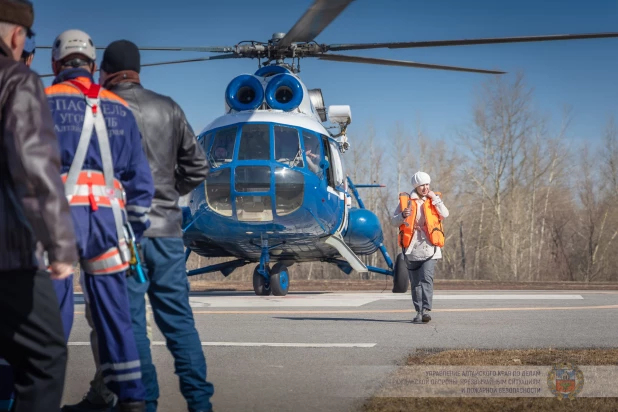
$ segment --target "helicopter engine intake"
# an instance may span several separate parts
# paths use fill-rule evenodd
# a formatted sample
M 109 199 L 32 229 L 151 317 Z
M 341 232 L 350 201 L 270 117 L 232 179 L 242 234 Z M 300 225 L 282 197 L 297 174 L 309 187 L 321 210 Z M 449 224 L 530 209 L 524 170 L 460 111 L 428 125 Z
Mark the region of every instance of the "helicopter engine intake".
M 275 76 L 271 79 L 266 88 L 266 99 L 270 108 L 277 110 L 290 111 L 295 109 L 301 104 L 304 95 L 303 88 L 299 80 L 292 75 L 283 73 Z
M 258 79 L 251 75 L 244 74 L 236 77 L 229 84 L 226 89 L 225 95 L 226 101 L 230 108 L 238 111 L 253 110 L 257 109 L 263 102 L 264 98 L 264 91 L 262 85 Z

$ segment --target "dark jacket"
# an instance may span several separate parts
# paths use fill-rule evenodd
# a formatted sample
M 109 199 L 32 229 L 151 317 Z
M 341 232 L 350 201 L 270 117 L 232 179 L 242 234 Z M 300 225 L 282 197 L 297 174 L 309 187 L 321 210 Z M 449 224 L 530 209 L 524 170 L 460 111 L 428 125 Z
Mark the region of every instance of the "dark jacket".
M 194 132 L 188 123 L 184 113 L 177 103 L 170 98 L 146 89 L 138 83 L 130 82 L 122 82 L 112 85 L 105 85 L 108 89 L 125 100 L 131 109 L 137 121 L 142 137 L 142 144 L 150 165 L 155 186 L 155 193 L 151 209 L 148 215 L 151 222 L 150 228 L 143 235 L 147 237 L 182 237 L 182 214 L 178 203 L 179 197 L 187 194 L 204 181 L 209 171 L 209 167 L 204 151 L 197 142 Z
M 49 262 L 76 262 L 78 258 L 73 224 L 60 173 L 60 154 L 49 107 L 43 86 L 38 76 L 23 64 L 12 60 L 10 50 L 0 39 L 0 252 L 0 271 L 33 269 L 42 263 L 36 255 L 37 241 L 48 253 Z

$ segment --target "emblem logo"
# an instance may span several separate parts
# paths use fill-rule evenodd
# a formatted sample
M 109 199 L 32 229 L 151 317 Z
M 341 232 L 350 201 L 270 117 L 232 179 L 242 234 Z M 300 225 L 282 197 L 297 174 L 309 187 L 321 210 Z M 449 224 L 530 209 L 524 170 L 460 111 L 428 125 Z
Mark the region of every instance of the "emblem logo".
M 567 398 L 572 400 L 580 393 L 584 385 L 584 377 L 583 373 L 575 364 L 569 363 L 554 365 L 548 374 L 547 382 L 550 392 L 560 400 Z

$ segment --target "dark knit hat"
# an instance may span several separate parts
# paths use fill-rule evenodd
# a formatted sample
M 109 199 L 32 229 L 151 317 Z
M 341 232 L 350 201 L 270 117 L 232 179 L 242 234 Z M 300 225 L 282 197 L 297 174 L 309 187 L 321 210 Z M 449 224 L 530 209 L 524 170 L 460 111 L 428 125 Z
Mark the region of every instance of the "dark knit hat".
M 100 70 L 103 70 L 109 74 L 112 74 L 121 71 L 130 70 L 139 73 L 141 68 L 140 61 L 140 55 L 138 47 L 133 43 L 127 40 L 117 40 L 108 45 L 104 52 Z
M 31 28 L 34 22 L 34 12 L 32 3 L 27 0 L 0 0 L 0 22 L 5 22 L 19 25 L 26 28 L 30 36 L 35 35 Z

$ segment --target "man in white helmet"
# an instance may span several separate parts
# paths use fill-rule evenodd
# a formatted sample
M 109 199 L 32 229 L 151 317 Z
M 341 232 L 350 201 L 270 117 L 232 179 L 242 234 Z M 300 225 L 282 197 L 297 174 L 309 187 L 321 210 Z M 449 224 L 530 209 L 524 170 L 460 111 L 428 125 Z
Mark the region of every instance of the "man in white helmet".
M 392 217 L 392 225 L 400 227 L 399 244 L 402 249 L 403 262 L 407 267 L 412 288 L 411 292 L 413 304 L 417 313 L 412 323 L 427 323 L 432 319 L 428 313 L 432 308 L 434 269 L 435 271 L 436 260 L 442 257 L 441 248 L 444 244 L 444 234 L 441 221 L 450 214 L 439 195 L 433 192 L 430 188 L 431 179 L 427 173 L 419 171 L 413 175 L 411 182 L 414 190 L 410 193 L 399 193 L 400 201 Z
M 133 230 L 136 244 L 140 242 L 143 233 L 150 225 L 147 213 L 151 206 L 154 190 L 151 172 L 141 144 L 141 136 L 134 116 L 124 100 L 94 83 L 93 74 L 96 70 L 96 56 L 95 47 L 90 37 L 80 30 L 69 30 L 60 34 L 54 42 L 52 52 L 52 68 L 56 78 L 46 92 L 60 146 L 62 176 L 76 231 L 81 271 L 80 280 L 88 308 L 88 320 L 97 333 L 97 340 L 93 348 L 101 366 L 104 382 L 118 397 L 118 411 L 144 411 L 145 390 L 141 380 L 140 360 L 132 329 L 126 275 L 131 260 L 130 239 L 126 234 Z M 62 285 L 56 284 L 65 291 L 59 294 L 64 326 L 72 325 L 73 303 L 72 279 Z

